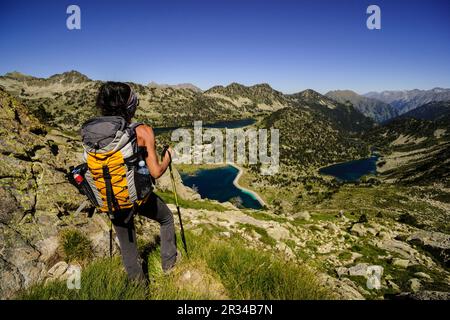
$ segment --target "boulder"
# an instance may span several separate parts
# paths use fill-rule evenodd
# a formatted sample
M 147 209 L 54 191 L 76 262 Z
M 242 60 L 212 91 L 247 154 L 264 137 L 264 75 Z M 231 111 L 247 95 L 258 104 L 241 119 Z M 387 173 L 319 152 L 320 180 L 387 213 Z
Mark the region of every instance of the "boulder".
M 343 276 L 349 275 L 349 273 L 348 268 L 344 267 L 337 267 L 335 270 L 337 275 L 338 275 L 339 278 Z
M 47 272 L 48 276 L 52 278 L 58 278 L 62 276 L 67 270 L 69 266 L 65 261 L 60 261 L 51 267 Z
M 404 268 L 406 269 L 407 268 L 409 264 L 409 260 L 396 258 L 392 260 L 392 265 L 393 265 L 397 267 Z
M 421 289 L 422 285 L 419 279 L 415 278 L 413 278 L 408 280 L 408 283 L 412 292 L 417 292 Z
M 330 222 L 325 225 L 325 228 L 333 232 L 334 233 L 338 233 L 340 231 L 339 227 L 338 227 L 333 223 Z
M 311 216 L 309 212 L 307 211 L 301 211 L 303 212 L 298 212 L 293 215 L 293 216 L 295 219 L 309 221 L 311 218 Z
M 438 232 L 424 231 L 420 231 L 413 234 L 407 238 L 407 242 L 419 246 L 430 253 L 439 261 L 446 267 L 450 267 L 450 235 Z
M 414 273 L 414 276 L 417 276 L 415 277 L 423 279 L 427 281 L 432 281 L 432 280 L 431 276 L 423 272 L 418 272 Z
M 223 284 L 210 274 L 210 270 L 202 266 L 197 267 L 190 267 L 186 270 L 180 271 L 175 270 L 175 284 L 180 290 L 184 290 L 192 292 L 198 294 L 203 297 L 209 297 L 213 299 L 227 299 L 227 294 Z
M 366 235 L 367 231 L 363 224 L 359 223 L 355 223 L 350 229 L 350 233 L 359 237 L 362 237 Z
M 350 276 L 366 276 L 367 274 L 367 268 L 370 266 L 366 263 L 360 263 L 356 265 L 349 268 L 348 271 Z
M 344 281 L 345 279 L 340 280 L 325 274 L 319 274 L 319 278 L 323 281 L 322 282 L 326 287 L 331 288 L 338 299 L 347 300 L 364 300 L 364 297 L 359 291 L 354 283 Z

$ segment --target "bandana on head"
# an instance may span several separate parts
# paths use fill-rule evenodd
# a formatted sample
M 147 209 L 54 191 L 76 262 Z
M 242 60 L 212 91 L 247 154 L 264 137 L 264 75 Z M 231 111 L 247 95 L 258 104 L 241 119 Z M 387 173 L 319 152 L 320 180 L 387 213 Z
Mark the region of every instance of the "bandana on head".
M 132 89 L 130 85 L 130 96 L 127 102 L 126 109 L 127 112 L 130 116 L 131 118 L 134 114 L 139 103 L 139 100 L 137 96 Z

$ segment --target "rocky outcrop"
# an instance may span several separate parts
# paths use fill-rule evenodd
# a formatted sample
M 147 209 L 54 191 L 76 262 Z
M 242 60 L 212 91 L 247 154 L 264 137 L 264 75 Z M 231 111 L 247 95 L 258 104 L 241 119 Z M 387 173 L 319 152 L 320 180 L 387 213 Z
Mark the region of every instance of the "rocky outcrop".
M 416 245 L 429 252 L 440 262 L 447 267 L 450 267 L 450 235 L 438 232 L 420 231 L 415 233 L 408 237 L 407 241 L 412 244 Z

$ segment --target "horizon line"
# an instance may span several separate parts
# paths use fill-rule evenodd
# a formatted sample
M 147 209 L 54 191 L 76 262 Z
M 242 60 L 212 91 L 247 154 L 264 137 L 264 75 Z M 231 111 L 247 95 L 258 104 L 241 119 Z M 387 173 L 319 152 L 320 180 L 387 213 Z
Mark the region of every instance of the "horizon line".
M 159 86 L 163 86 L 174 87 L 182 85 L 191 85 L 198 89 L 202 92 L 205 92 L 213 88 L 218 86 L 227 87 L 233 84 L 238 84 L 247 87 L 253 87 L 253 86 L 266 84 L 267 85 L 274 90 L 280 92 L 285 95 L 289 95 L 299 93 L 308 90 L 312 90 L 324 95 L 330 92 L 337 91 L 351 91 L 361 96 L 364 96 L 370 93 L 380 93 L 392 91 L 397 92 L 412 91 L 416 90 L 423 91 L 428 91 L 436 89 L 450 90 L 450 88 L 440 87 L 442 86 L 437 86 L 427 89 L 411 88 L 413 89 L 386 89 L 378 91 L 379 90 L 371 90 L 364 93 L 361 93 L 355 90 L 349 88 L 339 89 L 338 88 L 326 90 L 326 92 L 317 90 L 310 87 L 291 92 L 287 92 L 274 88 L 270 83 L 266 82 L 262 82 L 251 84 L 244 84 L 240 82 L 234 81 L 227 84 L 217 84 L 205 89 L 191 82 L 181 82 L 174 84 L 170 84 L 166 83 L 158 82 L 152 79 L 148 82 L 144 83 L 136 81 L 120 80 L 115 81 L 126 82 L 141 85 L 146 87 L 153 83 Z M 28 74 L 15 70 L 4 73 L 1 77 L 4 77 L 8 74 L 17 73 L 26 76 L 38 79 L 42 79 L 46 80 L 54 76 L 60 75 L 72 72 L 76 72 L 86 77 L 92 81 L 100 81 L 104 82 L 113 80 L 101 79 L 94 79 L 88 76 L 87 74 L 74 69 L 69 70 L 60 73 L 55 73 L 46 77 L 42 76 L 36 76 Z

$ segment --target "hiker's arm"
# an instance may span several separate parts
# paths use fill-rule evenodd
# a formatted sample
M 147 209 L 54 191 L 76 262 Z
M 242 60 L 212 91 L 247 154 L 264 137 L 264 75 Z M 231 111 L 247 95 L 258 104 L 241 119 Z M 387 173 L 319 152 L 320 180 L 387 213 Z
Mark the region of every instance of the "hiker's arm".
M 153 178 L 157 179 L 164 174 L 169 164 L 170 160 L 168 153 L 165 154 L 164 158 L 161 163 L 159 162 L 157 152 L 156 154 L 155 137 L 153 131 L 150 127 L 145 125 L 141 125 L 136 128 L 136 132 L 138 139 L 138 145 L 146 147 L 148 155 L 147 154 L 146 163 L 148 168 Z M 167 150 L 172 153 L 171 149 Z

